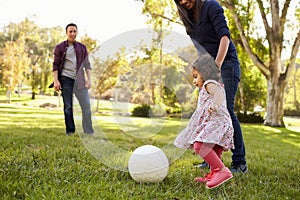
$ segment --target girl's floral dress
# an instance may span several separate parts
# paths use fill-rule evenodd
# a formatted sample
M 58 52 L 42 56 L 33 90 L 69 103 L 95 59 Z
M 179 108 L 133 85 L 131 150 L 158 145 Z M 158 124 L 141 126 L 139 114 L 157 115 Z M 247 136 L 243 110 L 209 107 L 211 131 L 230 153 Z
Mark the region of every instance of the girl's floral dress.
M 187 149 L 196 141 L 207 143 L 217 144 L 223 147 L 224 150 L 234 149 L 233 136 L 234 131 L 229 113 L 226 107 L 226 100 L 225 98 L 218 110 L 211 113 L 208 112 L 209 108 L 213 101 L 212 96 L 206 91 L 205 86 L 206 84 L 211 82 L 216 84 L 220 86 L 225 95 L 224 86 L 217 82 L 213 80 L 208 80 L 204 82 L 204 83 L 199 93 L 197 107 L 190 120 L 186 128 L 180 132 L 174 142 L 174 145 L 180 148 Z

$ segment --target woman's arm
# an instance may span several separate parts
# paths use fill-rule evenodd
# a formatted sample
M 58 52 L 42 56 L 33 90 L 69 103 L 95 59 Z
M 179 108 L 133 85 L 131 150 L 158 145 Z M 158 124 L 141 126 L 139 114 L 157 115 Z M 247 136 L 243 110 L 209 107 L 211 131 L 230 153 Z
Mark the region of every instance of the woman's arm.
M 228 37 L 229 36 L 224 35 L 221 39 L 220 42 L 218 52 L 215 60 L 216 64 L 219 68 L 220 70 L 222 65 L 228 50 L 229 45 L 230 41 Z

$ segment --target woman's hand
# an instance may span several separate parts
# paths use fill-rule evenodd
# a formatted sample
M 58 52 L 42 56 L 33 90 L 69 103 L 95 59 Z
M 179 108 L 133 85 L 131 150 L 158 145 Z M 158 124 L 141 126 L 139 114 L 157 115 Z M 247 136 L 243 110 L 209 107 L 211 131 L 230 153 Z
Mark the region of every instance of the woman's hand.
M 222 63 L 220 62 L 215 61 L 216 65 L 219 69 L 220 71 L 221 69 L 221 67 Z

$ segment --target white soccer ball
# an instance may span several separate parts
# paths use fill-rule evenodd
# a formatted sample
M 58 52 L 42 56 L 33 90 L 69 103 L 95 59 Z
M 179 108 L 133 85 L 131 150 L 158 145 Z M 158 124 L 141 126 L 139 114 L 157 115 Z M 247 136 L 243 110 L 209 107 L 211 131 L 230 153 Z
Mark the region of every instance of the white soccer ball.
M 145 146 L 141 146 L 134 150 L 134 151 L 131 155 L 128 162 L 128 169 L 131 176 L 135 181 L 140 182 L 144 182 L 153 183 L 162 181 L 167 175 L 168 173 L 169 166 L 169 162 L 167 157 L 165 153 L 159 148 L 155 146 L 151 145 L 143 145 Z

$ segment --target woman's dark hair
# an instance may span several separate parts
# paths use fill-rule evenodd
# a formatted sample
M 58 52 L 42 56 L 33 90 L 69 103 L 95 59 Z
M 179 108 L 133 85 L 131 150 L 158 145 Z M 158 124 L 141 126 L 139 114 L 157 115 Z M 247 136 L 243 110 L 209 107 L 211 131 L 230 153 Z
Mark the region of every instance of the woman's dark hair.
M 69 23 L 66 27 L 65 29 L 67 33 L 67 31 L 68 27 L 72 26 L 76 27 L 77 30 L 77 25 L 73 23 Z
M 179 15 L 186 29 L 186 32 L 189 34 L 193 33 L 194 31 L 192 27 L 192 24 L 195 23 L 193 17 L 194 14 L 192 10 L 189 10 L 180 5 L 179 0 L 174 0 L 177 6 L 178 12 Z M 196 7 L 198 8 L 197 11 L 200 12 L 202 9 L 203 3 L 204 5 L 205 0 L 195 0 Z M 198 14 L 196 15 L 200 15 L 200 13 L 196 13 Z
M 199 55 L 198 59 L 192 64 L 192 68 L 196 69 L 202 76 L 204 80 L 204 81 L 209 80 L 214 80 L 220 83 L 222 83 L 222 80 L 220 71 L 215 62 L 215 61 L 212 56 L 211 56 L 207 53 L 205 54 L 203 54 Z

